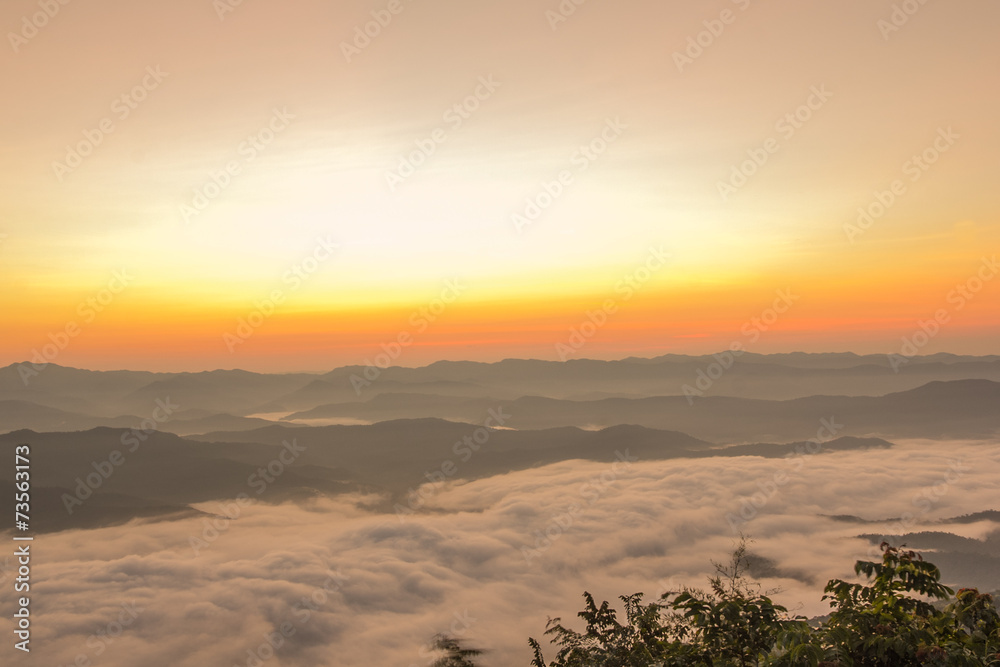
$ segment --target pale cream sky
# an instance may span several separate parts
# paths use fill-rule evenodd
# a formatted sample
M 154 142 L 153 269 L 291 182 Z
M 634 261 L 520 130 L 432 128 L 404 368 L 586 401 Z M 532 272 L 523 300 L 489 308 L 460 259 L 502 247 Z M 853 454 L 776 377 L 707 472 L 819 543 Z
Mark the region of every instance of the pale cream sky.
M 1000 146 L 995 79 L 1000 53 L 995 37 L 1000 7 L 988 0 L 928 3 L 891 33 L 892 2 L 588 2 L 556 24 L 559 2 L 413 2 L 403 0 L 387 15 L 388 2 L 246 1 L 235 7 L 209 0 L 143 3 L 108 0 L 68 3 L 43 22 L 38 2 L 6 2 L 0 16 L 7 43 L 0 70 L 9 101 L 0 110 L 2 201 L 0 275 L 15 290 L 1 297 L 10 321 L 4 355 L 20 360 L 119 267 L 133 267 L 138 277 L 118 309 L 161 329 L 224 306 L 240 313 L 312 249 L 319 234 L 336 237 L 342 251 L 296 294 L 293 309 L 329 313 L 381 303 L 420 304 L 449 277 L 462 276 L 477 284 L 467 303 L 510 303 L 566 294 L 598 300 L 653 245 L 669 246 L 674 262 L 649 291 L 672 294 L 671 310 L 682 321 L 698 289 L 751 289 L 767 295 L 796 277 L 817 289 L 856 266 L 849 281 L 881 282 L 900 299 L 914 286 L 937 291 L 907 303 L 902 320 L 928 310 L 999 241 L 995 176 Z M 897 178 L 908 187 L 883 217 L 851 241 L 845 228 Z M 773 151 L 739 189 L 722 198 L 719 186 L 754 152 L 769 144 Z M 519 231 L 515 220 L 566 170 L 570 180 L 551 205 Z M 956 138 L 926 171 L 908 172 L 905 164 L 949 129 Z M 856 289 L 829 300 L 822 317 L 847 323 Z M 388 175 L 422 144 L 434 150 L 403 182 Z M 344 52 L 374 13 L 387 22 L 360 52 Z M 67 146 L 89 150 L 87 132 L 101 142 L 70 171 Z M 213 176 L 230 183 L 194 216 L 198 193 L 214 194 Z M 611 141 L 599 156 L 579 152 L 602 135 Z M 517 322 L 516 310 L 492 306 L 498 322 Z M 689 61 L 680 60 L 691 39 L 706 45 Z M 723 299 L 718 308 L 736 321 L 744 316 Z M 833 347 L 830 341 L 803 339 L 799 346 Z M 648 302 L 643 313 L 663 309 L 663 302 Z M 878 311 L 877 304 L 861 303 L 861 314 Z M 973 320 L 982 338 L 986 315 Z M 369 330 L 354 314 L 350 327 Z M 803 121 L 781 121 L 798 110 Z M 239 173 L 219 177 L 234 162 Z

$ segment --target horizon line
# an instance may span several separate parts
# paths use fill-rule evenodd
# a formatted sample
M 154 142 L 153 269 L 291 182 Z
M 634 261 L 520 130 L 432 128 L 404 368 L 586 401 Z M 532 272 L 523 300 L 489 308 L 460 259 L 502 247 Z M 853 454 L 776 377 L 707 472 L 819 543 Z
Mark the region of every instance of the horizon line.
M 391 364 L 384 366 L 373 364 L 349 364 L 316 370 L 253 371 L 238 367 L 224 368 L 204 368 L 200 370 L 160 371 L 131 368 L 100 369 L 58 364 L 54 362 L 38 364 L 29 360 L 17 361 L 1 367 L 0 371 L 26 366 L 40 372 L 49 367 L 97 373 L 107 373 L 126 372 L 168 375 L 196 374 L 222 372 L 241 372 L 258 375 L 322 375 L 345 369 L 364 369 L 375 365 L 380 371 L 395 369 L 420 370 L 439 364 L 474 364 L 480 366 L 487 366 L 510 362 L 532 362 L 561 365 L 586 362 L 599 363 L 652 362 L 670 357 L 687 360 L 702 360 L 732 353 L 728 350 L 696 355 L 669 352 L 650 357 L 632 356 L 610 359 L 583 358 L 560 360 L 529 357 L 508 357 L 495 361 L 480 361 L 468 359 L 439 359 L 429 363 L 413 366 Z M 890 357 L 895 353 L 873 353 L 861 354 L 851 351 L 808 352 L 799 350 L 764 353 L 743 350 L 736 358 L 747 356 L 760 358 L 775 357 L 784 357 L 796 355 L 813 357 L 826 356 L 851 356 L 861 359 L 877 357 Z M 908 360 L 927 360 L 937 357 L 948 357 L 960 359 L 997 361 L 1000 354 L 975 355 L 941 351 L 935 353 L 906 356 Z

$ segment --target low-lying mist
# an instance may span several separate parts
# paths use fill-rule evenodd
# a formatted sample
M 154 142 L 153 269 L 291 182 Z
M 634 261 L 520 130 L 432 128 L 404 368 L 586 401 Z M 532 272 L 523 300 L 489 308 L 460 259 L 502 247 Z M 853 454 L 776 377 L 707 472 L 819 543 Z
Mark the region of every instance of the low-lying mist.
M 270 664 L 297 667 L 353 665 L 428 665 L 434 657 L 426 648 L 434 633 L 445 632 L 487 651 L 483 665 L 527 665 L 527 636 L 541 638 L 547 618 L 559 616 L 571 623 L 587 589 L 599 600 L 642 591 L 650 597 L 686 586 L 703 587 L 715 561 L 726 560 L 740 532 L 751 536 L 763 587 L 795 612 L 810 616 L 827 612 L 821 589 L 830 577 L 851 577 L 854 560 L 873 556 L 872 543 L 856 536 L 942 531 L 982 541 L 1000 525 L 987 520 L 941 524 L 940 520 L 995 508 L 1000 452 L 995 443 L 908 440 L 891 449 L 810 454 L 784 459 L 748 457 L 642 461 L 623 451 L 615 463 L 567 461 L 469 482 L 458 480 L 422 487 L 418 502 L 398 506 L 395 514 L 378 511 L 386 499 L 356 494 L 277 505 L 230 500 L 195 505 L 212 516 L 41 535 L 34 544 L 33 612 L 37 641 L 31 664 L 98 664 L 110 667 L 159 664 L 187 667 Z M 963 572 L 943 564 L 945 582 L 986 586 L 991 582 L 963 580 Z M 10 637 L 13 601 L 4 599 L 0 627 Z M 16 567 L 8 557 L 1 576 L 9 581 Z

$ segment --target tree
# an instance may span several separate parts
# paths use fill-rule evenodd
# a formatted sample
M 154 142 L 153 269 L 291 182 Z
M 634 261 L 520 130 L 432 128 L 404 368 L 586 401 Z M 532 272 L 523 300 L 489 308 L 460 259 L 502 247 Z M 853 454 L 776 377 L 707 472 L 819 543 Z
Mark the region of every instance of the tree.
M 962 588 L 948 606 L 940 602 L 949 599 L 954 591 L 940 583 L 941 571 L 916 552 L 882 543 L 882 562 L 858 561 L 854 571 L 865 583 L 830 580 L 823 594 L 834 609 L 829 618 L 814 628 L 802 617 L 792 617 L 746 576 L 749 563 L 746 540 L 740 540 L 729 565 L 717 565 L 708 593 L 691 589 L 663 595 L 660 601 L 643 605 L 641 593 L 621 597 L 626 618 L 620 622 L 617 611 L 606 602 L 599 604 L 585 591 L 586 608 L 578 614 L 587 623 L 582 633 L 564 626 L 558 618 L 549 620 L 546 633 L 559 648 L 554 660 L 546 664 L 539 642 L 529 637 L 534 667 L 741 667 L 756 666 L 779 667 L 916 667 L 921 666 L 1000 667 L 1000 619 L 993 598 L 972 588 Z
M 882 543 L 882 562 L 857 561 L 855 573 L 865 575 L 869 582 L 864 584 L 833 580 L 826 585 L 824 599 L 829 599 L 835 610 L 828 621 L 817 631 L 815 641 L 835 656 L 838 663 L 864 667 L 899 667 L 926 665 L 999 665 L 996 610 L 989 595 L 981 595 L 974 589 L 964 589 L 954 604 L 942 609 L 930 601 L 948 599 L 955 592 L 940 583 L 940 570 L 916 552 Z
M 588 607 L 578 615 L 588 623 L 584 633 L 578 633 L 563 626 L 558 618 L 550 620 L 545 634 L 553 635 L 552 642 L 562 646 L 554 661 L 546 665 L 538 642 L 532 638 L 529 643 L 534 652 L 533 667 L 581 667 L 585 665 L 598 665 L 610 667 L 635 667 L 649 665 L 732 665 L 741 667 L 760 665 L 781 633 L 806 626 L 804 619 L 790 619 L 785 608 L 776 604 L 753 582 L 746 577 L 749 562 L 747 542 L 741 539 L 728 566 L 715 563 L 716 575 L 709 580 L 710 592 L 688 589 L 681 592 L 663 594 L 661 602 L 642 605 L 642 593 L 620 597 L 625 605 L 625 624 L 619 623 L 616 612 L 606 601 L 598 608 L 590 593 L 583 593 Z

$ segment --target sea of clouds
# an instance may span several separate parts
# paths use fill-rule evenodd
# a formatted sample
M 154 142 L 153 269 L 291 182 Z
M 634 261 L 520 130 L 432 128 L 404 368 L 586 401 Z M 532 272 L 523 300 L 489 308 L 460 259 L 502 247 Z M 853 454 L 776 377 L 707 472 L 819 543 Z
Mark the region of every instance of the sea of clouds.
M 205 517 L 42 535 L 33 543 L 31 655 L 17 664 L 194 667 L 253 665 L 316 667 L 348 665 L 423 666 L 434 660 L 427 643 L 439 631 L 461 637 L 470 646 L 487 649 L 482 665 L 528 665 L 527 636 L 541 637 L 548 617 L 574 618 L 586 589 L 601 600 L 641 591 L 649 596 L 686 586 L 704 587 L 714 561 L 726 561 L 740 530 L 753 538 L 752 551 L 775 562 L 777 576 L 762 581 L 778 601 L 807 616 L 827 612 L 820 590 L 830 577 L 851 577 L 854 560 L 871 556 L 871 546 L 854 535 L 920 529 L 937 520 L 996 507 L 996 479 L 1000 478 L 1000 447 L 995 443 L 914 441 L 890 449 L 823 454 L 790 460 L 750 457 L 604 463 L 569 461 L 471 482 L 456 481 L 434 491 L 417 513 L 397 515 L 374 511 L 375 498 L 357 495 L 318 499 L 307 504 L 255 505 L 242 508 L 237 519 L 225 521 L 227 503 L 208 502 L 197 507 L 215 515 L 215 533 Z M 997 525 L 981 522 L 933 528 L 980 539 Z M 13 645 L 12 595 L 0 597 L 0 629 Z M 896 521 L 860 526 L 822 516 L 843 514 Z M 3 588 L 12 588 L 11 559 L 6 560 Z

